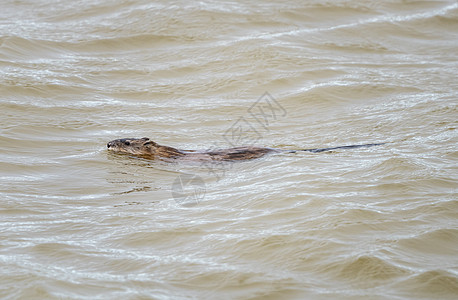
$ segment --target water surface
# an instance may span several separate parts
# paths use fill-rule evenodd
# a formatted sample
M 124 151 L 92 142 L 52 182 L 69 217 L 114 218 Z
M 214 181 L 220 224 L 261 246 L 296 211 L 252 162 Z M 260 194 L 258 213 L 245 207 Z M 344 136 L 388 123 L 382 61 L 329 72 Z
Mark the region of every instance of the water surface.
M 269 1 L 203 1 L 190 3 L 182 1 L 18 1 L 6 0 L 0 12 L 0 298 L 93 299 L 135 298 L 168 299 L 196 298 L 241 299 L 256 298 L 289 299 L 454 299 L 458 296 L 457 143 L 458 4 L 454 1 Z M 187 149 L 205 149 L 251 144 L 289 149 L 317 148 L 356 144 L 386 142 L 383 146 L 318 153 L 277 154 L 251 162 L 216 165 L 154 162 L 106 152 L 106 142 L 117 138 L 146 136 L 161 144 Z

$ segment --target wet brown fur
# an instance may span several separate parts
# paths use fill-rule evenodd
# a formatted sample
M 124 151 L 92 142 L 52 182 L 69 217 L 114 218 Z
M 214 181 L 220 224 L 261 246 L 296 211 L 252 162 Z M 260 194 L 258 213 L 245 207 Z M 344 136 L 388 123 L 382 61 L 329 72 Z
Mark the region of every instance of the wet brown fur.
M 254 159 L 259 158 L 269 153 L 280 152 L 278 149 L 258 147 L 240 147 L 207 151 L 182 150 L 171 147 L 160 145 L 146 138 L 137 139 L 135 138 L 126 138 L 114 140 L 108 143 L 107 146 L 109 150 L 119 153 L 131 154 L 145 158 L 153 159 L 174 160 L 209 161 L 237 161 Z
M 341 146 L 326 148 L 303 149 L 297 150 L 287 150 L 271 148 L 257 147 L 240 147 L 224 149 L 204 151 L 186 150 L 182 150 L 171 147 L 160 145 L 152 141 L 148 138 L 127 138 L 110 141 L 107 145 L 108 149 L 114 152 L 120 153 L 131 154 L 149 159 L 174 160 L 203 161 L 239 161 L 255 159 L 270 153 L 278 153 L 280 152 L 295 153 L 299 151 L 304 151 L 314 153 L 337 150 L 376 146 L 386 144 L 384 143 L 378 143 L 354 145 Z

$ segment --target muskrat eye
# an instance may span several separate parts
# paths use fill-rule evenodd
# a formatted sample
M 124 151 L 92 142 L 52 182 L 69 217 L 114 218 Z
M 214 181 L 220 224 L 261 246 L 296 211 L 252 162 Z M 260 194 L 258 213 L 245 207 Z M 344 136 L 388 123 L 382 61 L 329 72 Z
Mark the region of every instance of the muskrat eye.
M 130 142 L 129 141 L 125 141 L 124 144 L 128 146 L 130 145 Z

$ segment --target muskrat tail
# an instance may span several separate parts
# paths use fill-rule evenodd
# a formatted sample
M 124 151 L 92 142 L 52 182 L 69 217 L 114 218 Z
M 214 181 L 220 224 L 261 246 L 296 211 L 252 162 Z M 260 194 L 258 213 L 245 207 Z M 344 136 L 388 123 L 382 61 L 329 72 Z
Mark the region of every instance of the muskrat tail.
M 304 151 L 308 152 L 317 153 L 321 152 L 330 151 L 338 149 L 348 149 L 365 147 L 369 147 L 381 145 L 385 144 L 387 143 L 374 143 L 370 144 L 352 145 L 345 146 L 342 146 L 326 148 L 305 149 L 295 150 L 290 150 L 287 152 L 294 153 L 295 153 L 299 151 Z

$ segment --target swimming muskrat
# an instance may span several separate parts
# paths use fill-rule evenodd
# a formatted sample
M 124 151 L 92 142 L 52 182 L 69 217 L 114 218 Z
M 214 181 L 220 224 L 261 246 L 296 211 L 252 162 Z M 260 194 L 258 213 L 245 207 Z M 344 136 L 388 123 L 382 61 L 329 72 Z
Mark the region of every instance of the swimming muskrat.
M 326 148 L 322 148 L 295 150 L 289 150 L 272 148 L 248 146 L 214 150 L 202 151 L 177 149 L 172 147 L 160 145 L 145 137 L 140 139 L 136 138 L 127 138 L 114 140 L 107 143 L 108 150 L 120 153 L 132 154 L 144 158 L 155 159 L 176 160 L 174 159 L 197 161 L 239 161 L 259 158 L 270 153 L 294 153 L 300 151 L 304 151 L 316 153 L 338 149 L 342 149 L 377 146 L 384 143 L 372 144 L 354 145 Z

